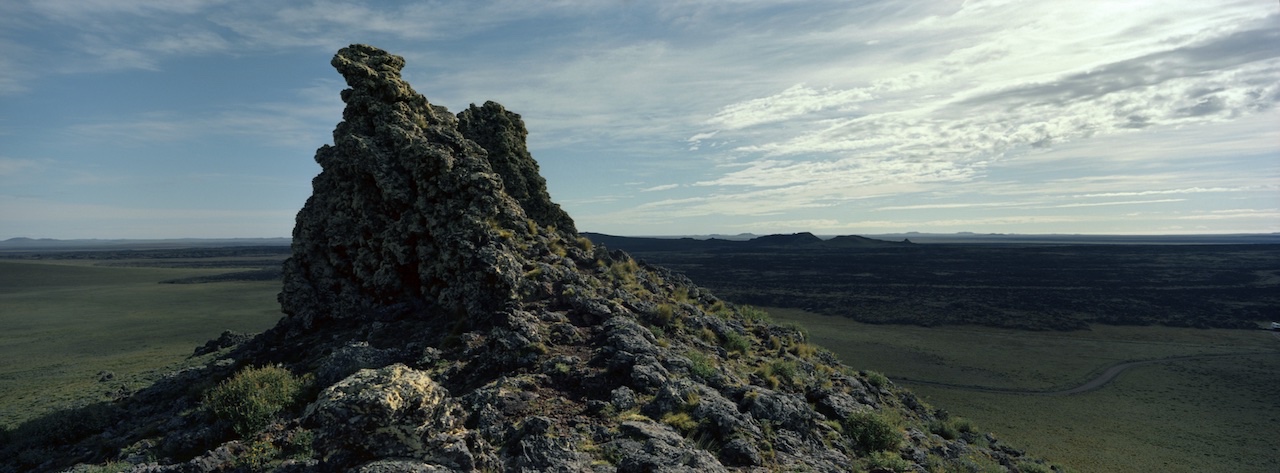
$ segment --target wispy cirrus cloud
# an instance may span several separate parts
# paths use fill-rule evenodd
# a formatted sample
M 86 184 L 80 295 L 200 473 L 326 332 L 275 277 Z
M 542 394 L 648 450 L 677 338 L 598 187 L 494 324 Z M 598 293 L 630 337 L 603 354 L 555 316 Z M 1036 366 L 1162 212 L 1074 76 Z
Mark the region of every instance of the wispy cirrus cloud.
M 341 111 L 341 80 L 323 64 L 336 48 L 355 42 L 372 43 L 407 58 L 405 77 L 434 103 L 457 108 L 492 99 L 523 115 L 530 132 L 528 140 L 555 195 L 585 228 L 674 234 L 735 228 L 761 232 L 771 227 L 942 229 L 965 225 L 1067 231 L 1074 226 L 1164 228 L 1167 224 L 1121 216 L 1141 212 L 1144 219 L 1236 208 L 1268 209 L 1277 194 L 1280 84 L 1280 17 L 1273 5 L 1244 0 L 1210 2 L 975 0 L 963 2 L 837 1 L 525 2 L 510 0 L 460 2 L 289 0 L 283 2 L 94 0 L 18 0 L 0 3 L 0 94 L 27 108 L 0 118 L 6 142 L 27 112 L 67 91 L 85 91 L 82 97 L 43 133 L 69 145 L 55 153 L 30 152 L 36 139 L 5 151 L 10 156 L 114 155 L 121 160 L 215 144 L 229 148 L 199 153 L 206 160 L 235 155 L 218 168 L 189 156 L 147 160 L 213 171 L 300 149 L 299 183 L 315 170 L 304 155 L 326 140 Z
M 725 106 L 704 122 L 711 130 L 695 134 L 746 143 L 732 149 L 739 167 L 697 183 L 729 193 L 733 187 L 792 186 L 816 190 L 811 195 L 817 202 L 827 197 L 825 190 L 842 182 L 860 185 L 900 182 L 921 184 L 982 182 L 989 179 L 992 164 L 1018 160 L 1026 151 L 1115 135 L 1135 136 L 1148 129 L 1166 130 L 1267 114 L 1280 98 L 1280 44 L 1280 35 L 1274 27 L 1280 16 L 1239 3 L 1207 12 L 1202 25 L 1173 17 L 1187 11 L 1112 22 L 1087 34 L 1044 34 L 1035 42 L 1023 42 L 1017 37 L 1035 29 L 1018 28 L 1017 24 L 1044 25 L 1040 15 L 1011 19 L 1012 27 L 985 32 L 971 30 L 978 12 L 1000 16 L 1037 9 L 1019 1 L 1004 6 L 975 2 L 950 15 L 932 16 L 912 27 L 917 31 L 938 31 L 944 41 L 961 38 L 976 44 L 915 62 L 916 71 L 869 80 L 866 85 L 852 88 L 793 86 L 778 93 Z M 888 210 L 1004 207 L 980 203 L 887 205 Z M 1109 44 L 1106 53 L 1085 55 L 1073 48 Z M 1121 205 L 1094 202 L 1066 204 L 1072 206 Z M 1160 191 L 1141 191 L 1131 195 L 1157 195 Z M 1044 56 L 1027 61 L 1029 54 Z
M 677 188 L 681 186 L 678 184 L 662 184 L 664 185 L 659 185 L 640 189 L 640 192 L 653 192 L 669 190 Z
M 1123 201 L 1090 202 L 1088 203 L 1072 203 L 1049 206 L 1046 208 L 1068 208 L 1091 207 L 1127 205 L 1153 204 L 1177 202 L 1183 202 L 1188 199 L 1155 199 L 1151 200 Z
M 14 176 L 40 167 L 40 162 L 35 160 L 27 159 L 19 159 L 0 156 L 0 177 Z
M 336 81 L 326 80 L 323 85 L 291 91 L 299 101 L 291 102 L 270 102 L 222 105 L 217 109 L 194 114 L 160 110 L 107 120 L 87 121 L 67 128 L 68 134 L 101 141 L 139 145 L 182 141 L 195 138 L 221 135 L 253 138 L 274 146 L 289 146 L 310 149 L 327 142 L 334 117 L 341 116 L 343 105 L 331 91 L 338 89 Z

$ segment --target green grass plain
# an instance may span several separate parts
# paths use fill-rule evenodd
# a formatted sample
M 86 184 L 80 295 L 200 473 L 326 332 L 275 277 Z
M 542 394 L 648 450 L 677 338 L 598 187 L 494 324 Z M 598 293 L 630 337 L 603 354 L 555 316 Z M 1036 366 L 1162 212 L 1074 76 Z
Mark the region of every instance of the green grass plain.
M 258 332 L 273 326 L 281 316 L 275 299 L 279 289 L 279 282 L 235 282 L 212 284 L 159 284 L 165 280 L 229 272 L 227 268 L 210 269 L 118 266 L 128 261 L 111 261 L 112 266 L 95 265 L 95 261 L 16 260 L 0 262 L 0 368 L 0 425 L 11 426 L 52 410 L 105 399 L 122 390 L 133 390 L 186 362 L 195 347 L 227 330 Z M 99 371 L 113 371 L 115 379 L 99 382 Z
M 1179 360 L 1132 368 L 1100 390 L 1069 396 L 995 393 L 901 381 L 931 404 L 970 419 L 1015 446 L 1081 472 L 1200 471 L 1280 472 L 1280 453 L 1275 442 L 1280 416 L 1275 401 L 1280 385 L 1280 339 L 1264 331 L 1154 327 L 1093 326 L 1090 331 L 1036 332 L 984 327 L 873 325 L 791 309 L 768 309 L 776 321 L 805 325 L 813 342 L 829 348 L 851 367 L 882 372 L 893 378 L 996 388 L 1042 391 L 1072 388 L 1120 362 L 1185 356 L 1250 352 L 1254 355 Z M 280 317 L 276 300 L 278 281 L 195 284 L 158 284 L 166 280 L 218 274 L 237 270 L 233 264 L 214 268 L 130 267 L 130 262 L 0 260 L 0 388 L 0 425 L 11 426 L 49 411 L 104 399 L 121 390 L 133 390 L 188 362 L 193 349 L 227 329 L 254 333 L 273 326 Z M 99 382 L 98 371 L 114 371 L 114 380 Z
M 831 349 L 849 366 L 881 372 L 898 381 L 904 378 L 952 384 L 1035 391 L 1067 389 L 1093 378 L 1110 366 L 1128 361 L 1230 353 L 1256 353 L 1248 355 L 1176 360 L 1131 368 L 1099 390 L 1067 396 L 980 392 L 975 390 L 899 381 L 933 405 L 971 420 L 1013 445 L 1083 472 L 1280 472 L 1280 453 L 1276 441 L 1280 418 L 1275 401 L 1280 390 L 1280 339 L 1265 331 L 1118 326 L 1095 326 L 1087 332 L 1033 332 L 983 327 L 874 325 L 792 309 L 768 308 L 775 321 L 797 323 L 807 328 L 812 342 Z

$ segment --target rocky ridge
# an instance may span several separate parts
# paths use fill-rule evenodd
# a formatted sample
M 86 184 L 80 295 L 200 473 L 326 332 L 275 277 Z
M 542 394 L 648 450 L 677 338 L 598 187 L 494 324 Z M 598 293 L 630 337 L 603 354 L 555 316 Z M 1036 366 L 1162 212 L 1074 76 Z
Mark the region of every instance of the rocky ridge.
M 571 218 L 552 202 L 523 141 L 527 133 L 519 116 L 492 102 L 453 115 L 426 100 L 401 79 L 402 58 L 363 44 L 341 49 L 331 62 L 351 87 L 341 93 L 347 108 L 330 144 L 315 153 L 323 171 L 313 181 L 314 193 L 297 216 L 292 257 L 286 262 L 280 302 L 286 317 L 274 328 L 232 349 L 211 341 L 219 358 L 205 366 L 181 372 L 113 404 L 97 407 L 92 427 L 40 443 L 13 443 L 29 454 L 8 469 L 90 471 L 90 464 L 152 472 L 289 471 L 431 472 L 442 471 L 1049 471 L 1050 467 L 924 404 L 883 377 L 842 366 L 832 354 L 807 342 L 802 328 L 773 325 L 763 312 L 723 301 L 681 276 L 595 244 L 577 234 Z M 289 395 L 257 425 L 236 423 L 239 417 L 210 408 L 214 391 L 269 368 L 279 371 Z

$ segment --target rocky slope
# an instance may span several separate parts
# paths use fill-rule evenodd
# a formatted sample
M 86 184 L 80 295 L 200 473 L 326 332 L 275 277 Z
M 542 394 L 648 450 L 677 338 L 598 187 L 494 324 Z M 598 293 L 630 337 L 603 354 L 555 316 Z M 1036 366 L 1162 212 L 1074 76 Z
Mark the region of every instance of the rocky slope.
M 390 472 L 487 471 L 1049 471 L 1050 467 L 926 405 L 882 376 L 843 367 L 829 352 L 806 342 L 803 329 L 773 325 L 761 311 L 724 302 L 681 276 L 598 246 L 577 234 L 571 219 L 551 201 L 524 142 L 526 132 L 520 117 L 491 102 L 453 116 L 414 91 L 400 76 L 403 59 L 372 47 L 357 44 L 339 51 L 332 63 L 347 81 L 343 119 L 334 130 L 334 144 L 315 153 L 323 171 L 313 180 L 314 193 L 299 214 L 279 302 L 287 316 L 273 329 L 218 355 L 218 360 L 180 373 L 117 402 L 46 417 L 8 439 L 9 470 L 107 469 L 188 472 L 276 470 Z M 75 428 L 58 423 L 77 418 Z

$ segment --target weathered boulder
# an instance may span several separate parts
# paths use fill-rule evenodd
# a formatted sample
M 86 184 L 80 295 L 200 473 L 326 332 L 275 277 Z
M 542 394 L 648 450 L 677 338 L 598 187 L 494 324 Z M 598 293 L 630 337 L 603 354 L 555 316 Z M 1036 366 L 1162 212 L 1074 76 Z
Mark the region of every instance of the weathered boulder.
M 613 441 L 611 446 L 620 458 L 616 470 L 621 473 L 642 472 L 676 472 L 699 473 L 724 472 L 729 471 L 708 452 L 693 445 L 685 438 L 666 425 L 649 422 L 626 421 L 620 425 L 621 437 Z
M 304 423 L 316 430 L 315 446 L 328 456 L 347 456 L 353 458 L 407 458 L 421 460 L 431 464 L 464 471 L 476 469 L 483 461 L 484 451 L 472 452 L 468 444 L 483 446 L 483 442 L 465 428 L 466 414 L 458 403 L 425 373 L 399 363 L 376 370 L 364 369 L 325 389 L 316 401 L 309 405 L 303 418 Z

